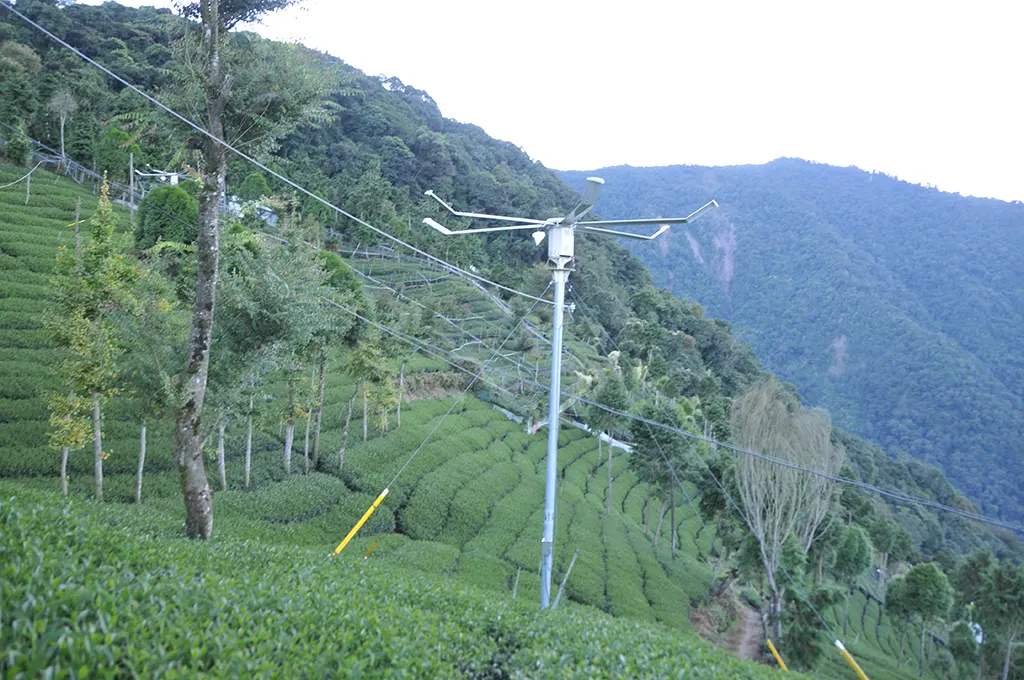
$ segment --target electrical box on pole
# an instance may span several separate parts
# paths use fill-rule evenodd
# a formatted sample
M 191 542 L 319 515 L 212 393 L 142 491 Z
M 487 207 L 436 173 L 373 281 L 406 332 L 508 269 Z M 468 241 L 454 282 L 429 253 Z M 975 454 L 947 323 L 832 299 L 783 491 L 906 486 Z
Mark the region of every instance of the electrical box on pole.
M 585 233 L 649 241 L 661 236 L 673 224 L 686 224 L 718 205 L 712 200 L 686 217 L 669 218 L 581 221 L 593 208 L 604 182 L 600 177 L 590 177 L 579 204 L 565 216 L 543 220 L 457 211 L 431 191 L 425 192 L 453 215 L 466 218 L 494 220 L 514 223 L 506 226 L 459 230 L 450 230 L 431 218 L 424 218 L 422 222 L 446 236 L 479 234 L 532 229 L 535 242 L 539 245 L 548 238 L 548 264 L 551 269 L 554 288 L 552 338 L 552 353 L 550 383 L 545 499 L 541 545 L 541 608 L 548 608 L 550 604 L 558 465 L 558 448 L 565 285 L 575 264 L 574 239 L 576 229 Z M 607 227 L 654 225 L 661 227 L 653 235 L 644 235 L 614 230 Z

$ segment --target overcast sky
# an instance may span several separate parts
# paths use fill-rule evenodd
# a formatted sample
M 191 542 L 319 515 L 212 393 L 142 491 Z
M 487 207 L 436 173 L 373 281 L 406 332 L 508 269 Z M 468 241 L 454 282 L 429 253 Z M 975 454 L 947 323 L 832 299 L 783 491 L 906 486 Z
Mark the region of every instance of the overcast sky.
M 270 16 L 258 30 L 268 37 L 297 41 L 332 54 L 367 73 L 393 76 L 432 95 L 446 116 L 479 125 L 494 137 L 514 142 L 550 168 L 591 169 L 609 165 L 726 164 L 764 163 L 782 155 L 877 170 L 914 182 L 971 195 L 1024 201 L 1024 2 L 932 1 L 700 2 L 521 0 L 511 2 L 392 0 L 370 1 L 306 0 L 301 6 Z M 123 4 L 169 6 L 169 0 L 133 1 Z

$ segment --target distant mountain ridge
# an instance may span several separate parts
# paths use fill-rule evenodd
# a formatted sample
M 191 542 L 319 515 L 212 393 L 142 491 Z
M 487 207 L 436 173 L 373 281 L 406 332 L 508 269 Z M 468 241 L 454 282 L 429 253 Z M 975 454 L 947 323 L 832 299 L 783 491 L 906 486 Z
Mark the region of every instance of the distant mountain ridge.
M 797 384 L 808 402 L 829 408 L 836 422 L 884 446 L 893 456 L 903 452 L 939 467 L 986 512 L 1017 520 L 1024 519 L 1024 490 L 1017 481 L 1024 469 L 1024 351 L 1017 346 L 1024 329 L 1024 204 L 961 196 L 903 182 L 887 175 L 781 158 L 765 165 L 720 167 L 674 166 L 654 168 L 613 167 L 594 171 L 558 173 L 571 186 L 580 187 L 586 175 L 598 173 L 607 181 L 600 203 L 603 218 L 683 214 L 713 197 L 722 205 L 712 216 L 670 234 L 660 247 L 633 247 L 659 284 L 708 306 L 710 314 L 730 319 L 740 337 L 750 342 L 768 369 Z

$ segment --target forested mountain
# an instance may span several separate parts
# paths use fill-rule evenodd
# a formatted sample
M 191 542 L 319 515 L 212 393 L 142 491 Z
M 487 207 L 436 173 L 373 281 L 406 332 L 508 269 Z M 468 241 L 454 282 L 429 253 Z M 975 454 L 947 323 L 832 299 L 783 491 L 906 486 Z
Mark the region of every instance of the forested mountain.
M 904 453 L 938 466 L 985 511 L 1018 520 L 1024 517 L 1024 491 L 1018 481 L 1024 471 L 1024 354 L 1018 345 L 1024 326 L 1024 205 L 941 192 L 881 174 L 787 159 L 758 166 L 715 167 L 611 168 L 593 171 L 608 180 L 600 208 L 605 218 L 683 214 L 713 197 L 722 205 L 710 218 L 670 234 L 659 249 L 635 250 L 659 284 L 707 306 L 711 314 L 731 320 L 739 337 L 751 344 L 770 370 L 795 383 L 809 403 L 828 407 L 837 423 L 883 446 L 892 456 Z M 569 185 L 580 186 L 588 172 L 561 173 Z

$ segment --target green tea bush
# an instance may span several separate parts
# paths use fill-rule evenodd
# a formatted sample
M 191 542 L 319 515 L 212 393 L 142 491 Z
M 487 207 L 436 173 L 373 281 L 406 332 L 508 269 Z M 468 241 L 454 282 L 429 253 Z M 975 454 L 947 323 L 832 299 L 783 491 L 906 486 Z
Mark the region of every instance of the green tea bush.
M 413 539 L 428 540 L 437 540 L 441 535 L 449 519 L 453 499 L 460 489 L 473 479 L 480 477 L 491 465 L 484 451 L 450 458 L 447 462 L 428 475 L 419 483 L 409 499 L 408 505 L 400 511 L 400 519 L 404 532 Z
M 628 534 L 637 532 L 639 528 L 620 521 L 614 521 L 603 524 L 603 540 L 607 564 L 606 579 L 609 612 L 617 616 L 624 616 L 648 620 L 652 619 L 649 603 L 642 586 L 644 575 L 631 544 Z
M 460 547 L 477 535 L 485 524 L 494 506 L 519 483 L 521 476 L 520 470 L 512 463 L 500 462 L 491 466 L 481 475 L 469 478 L 466 484 L 457 491 L 449 506 L 447 520 L 439 536 L 440 540 Z

